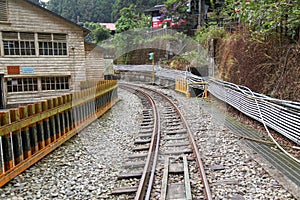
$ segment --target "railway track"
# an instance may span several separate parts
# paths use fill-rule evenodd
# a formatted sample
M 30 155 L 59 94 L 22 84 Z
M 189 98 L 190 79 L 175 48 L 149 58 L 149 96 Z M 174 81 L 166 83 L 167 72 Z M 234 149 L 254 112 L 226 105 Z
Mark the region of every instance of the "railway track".
M 116 109 L 111 111 L 104 117 L 98 120 L 61 148 L 1 188 L 0 193 L 1 199 L 27 198 L 44 199 L 135 199 L 140 190 L 140 199 L 205 199 L 203 181 L 199 179 L 200 169 L 196 163 L 196 156 L 186 135 L 188 131 L 174 107 L 160 96 L 142 88 L 138 89 L 150 95 L 159 114 L 157 118 L 153 108 L 146 97 L 139 92 L 137 87 L 131 88 L 120 91 L 122 103 L 116 105 Z M 186 100 L 176 92 L 160 88 L 156 88 L 171 97 L 182 110 L 187 118 L 201 152 L 201 156 L 204 156 L 207 175 L 213 194 L 213 198 L 222 199 L 240 199 L 245 198 L 266 199 L 297 199 L 299 184 L 289 184 L 285 185 L 267 174 L 263 167 L 264 161 L 255 162 L 251 156 L 243 151 L 239 139 L 231 135 L 224 126 L 239 133 L 254 137 L 246 128 L 232 119 L 224 120 L 224 113 L 218 111 L 218 106 L 211 106 L 211 102 L 192 99 Z M 297 164 L 292 164 L 279 152 L 274 150 L 268 145 L 263 145 L 250 141 L 246 141 L 250 147 L 255 146 L 254 157 L 263 152 L 289 174 L 293 175 L 293 179 L 297 183 Z M 161 138 L 157 153 L 157 161 L 156 165 L 149 164 L 146 173 L 143 172 L 148 156 L 153 133 L 157 134 L 159 129 Z M 295 198 L 288 190 L 294 187 Z M 179 154 L 172 154 L 178 150 L 186 151 Z M 154 131 L 156 122 L 161 128 Z M 113 189 L 120 192 L 113 195 L 111 194 Z M 276 172 L 275 176 L 279 177 L 283 174 Z M 141 177 L 146 177 L 142 185 Z M 150 185 L 151 174 L 154 180 Z M 216 124 L 212 120 L 221 121 Z M 120 179 L 115 182 L 118 174 Z M 80 113 L 83 109 L 76 109 Z M 149 158 L 153 159 L 153 152 Z M 139 99 L 136 95 L 141 95 Z M 127 155 L 131 151 L 132 155 Z
M 132 154 L 128 157 L 128 161 L 123 164 L 123 172 L 119 174 L 116 186 L 111 194 L 116 195 L 121 199 L 185 199 L 212 199 L 209 185 L 205 173 L 203 165 L 198 149 L 188 125 L 180 110 L 170 98 L 163 94 L 147 88 L 126 84 L 120 84 L 120 87 L 138 95 L 141 99 L 144 108 L 142 113 L 143 117 L 140 126 L 140 130 L 134 142 L 135 147 L 132 150 Z

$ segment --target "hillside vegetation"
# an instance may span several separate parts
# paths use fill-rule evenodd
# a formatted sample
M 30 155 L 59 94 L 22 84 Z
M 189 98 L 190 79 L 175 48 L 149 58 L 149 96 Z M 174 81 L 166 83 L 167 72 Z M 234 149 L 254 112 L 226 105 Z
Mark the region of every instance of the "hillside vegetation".
M 300 100 L 300 6 L 299 1 L 281 0 L 242 0 L 238 1 L 234 0 L 225 0 L 219 1 L 211 0 L 209 3 L 213 12 L 208 16 L 216 21 L 209 20 L 205 20 L 203 15 L 201 19 L 201 27 L 195 37 L 195 42 L 200 42 L 201 46 L 208 48 L 211 39 L 216 39 L 215 58 L 219 68 L 219 78 L 238 84 L 247 86 L 254 91 L 268 95 L 276 98 L 296 101 Z M 89 28 L 92 32 L 88 39 L 90 41 L 99 44 L 110 36 L 106 30 L 100 27 L 95 23 L 102 22 L 116 22 L 117 34 L 111 39 L 112 43 L 112 48 L 117 47 L 128 49 L 128 38 L 124 38 L 123 32 L 141 28 L 150 27 L 149 18 L 142 14 L 145 9 L 153 7 L 155 5 L 165 3 L 167 8 L 162 12 L 162 17 L 168 18 L 175 14 L 180 17 L 176 20 L 185 19 L 189 19 L 186 0 L 98 0 L 51 0 L 47 3 L 42 5 L 48 9 L 74 22 L 78 20 L 84 24 L 86 28 Z M 184 57 L 179 55 L 172 59 L 164 62 L 173 68 L 184 69 L 186 65 L 191 65 L 191 63 L 186 62 Z M 118 60 L 124 62 L 132 60 L 127 53 Z M 148 54 L 146 49 L 143 56 L 136 55 L 138 51 L 132 53 L 137 57 L 144 58 L 139 61 L 140 63 Z M 203 4 L 209 1 L 200 0 Z M 31 0 L 37 3 L 38 0 Z M 133 40 L 140 40 L 140 37 Z M 194 26 L 190 25 L 191 30 Z M 194 51 L 189 54 L 193 55 Z M 186 26 L 190 26 L 187 22 Z
M 38 0 L 30 0 L 36 3 L 38 3 L 43 6 L 59 15 L 60 15 L 76 23 L 79 20 L 84 23 L 87 22 L 115 22 L 120 16 L 120 12 L 122 8 L 128 7 L 133 3 L 136 7 L 136 13 L 143 13 L 145 9 L 150 8 L 165 1 L 160 0 L 49 0 L 46 4 Z
M 246 86 L 256 92 L 268 95 L 275 98 L 296 101 L 300 101 L 300 6 L 299 1 L 279 0 L 266 0 L 250 1 L 248 0 L 236 2 L 231 0 L 225 0 L 225 5 L 219 15 L 231 20 L 235 23 L 228 26 L 218 27 L 210 26 L 207 30 L 203 30 L 200 36 L 200 40 L 204 46 L 212 39 L 217 40 L 216 46 L 216 61 L 219 68 L 219 78 L 238 84 Z M 231 9 L 236 12 L 229 15 Z
M 272 37 L 265 41 L 250 40 L 249 35 L 239 32 L 230 36 L 228 39 L 218 40 L 217 45 L 216 59 L 219 69 L 219 75 L 221 79 L 241 85 L 247 86 L 252 90 L 256 92 L 268 95 L 275 98 L 296 101 L 300 101 L 300 48 L 299 44 L 291 44 L 286 41 L 282 41 L 277 37 Z

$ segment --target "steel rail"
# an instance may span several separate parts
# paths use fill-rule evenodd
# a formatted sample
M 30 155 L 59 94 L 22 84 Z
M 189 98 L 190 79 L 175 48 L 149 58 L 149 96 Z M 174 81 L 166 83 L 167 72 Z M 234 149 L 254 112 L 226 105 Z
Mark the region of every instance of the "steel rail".
M 202 163 L 202 159 L 198 150 L 198 147 L 196 143 L 193 135 L 189 127 L 188 123 L 180 110 L 177 106 L 170 98 L 163 94 L 152 89 L 140 86 L 138 86 L 146 90 L 148 90 L 157 94 L 161 96 L 167 100 L 174 108 L 180 117 L 184 124 L 187 130 L 187 133 L 189 137 L 189 139 L 192 145 L 193 152 L 196 158 L 196 162 L 199 169 L 202 180 L 204 187 L 204 194 L 207 200 L 212 200 L 212 196 L 210 188 L 206 175 L 203 162 Z
M 157 162 L 159 149 L 160 135 L 160 125 L 159 121 L 156 122 L 159 123 L 154 126 L 158 129 L 153 132 L 153 134 L 157 132 L 156 136 L 152 137 L 150 148 L 153 148 L 149 152 L 147 159 L 147 162 L 144 168 L 143 174 L 138 189 L 135 199 L 136 200 L 144 199 L 149 200 L 151 193 L 154 180 L 155 169 Z M 136 88 L 137 87 L 147 90 L 159 95 L 168 101 L 174 108 L 177 113 L 180 117 L 187 131 L 188 136 L 191 144 L 194 155 L 196 157 L 196 161 L 204 187 L 204 194 L 207 200 L 212 200 L 212 196 L 209 184 L 206 175 L 203 162 L 193 135 L 189 127 L 188 123 L 180 110 L 174 102 L 170 98 L 163 94 L 152 89 L 132 84 L 123 83 L 119 83 L 120 88 L 125 87 L 133 89 L 138 92 L 142 93 L 143 95 L 148 96 L 146 93 L 141 90 Z M 154 116 L 158 118 L 153 121 L 159 120 L 157 111 Z M 156 143 L 154 155 L 152 152 L 154 147 L 154 143 Z M 150 164 L 152 160 L 152 168 L 149 174 Z M 149 99 L 151 98 L 149 94 Z M 147 185 L 147 190 L 145 190 Z M 155 107 L 155 111 L 157 110 Z M 154 104 L 155 106 L 155 101 Z M 152 159 L 153 156 L 153 161 Z
M 154 129 L 152 134 L 150 146 L 147 157 L 146 162 L 138 188 L 135 196 L 135 200 L 150 199 L 151 190 L 154 180 L 154 175 L 155 169 L 158 159 L 158 154 L 160 138 L 160 119 L 158 114 L 157 107 L 154 100 L 151 96 L 139 89 L 133 87 L 127 84 L 118 85 L 122 88 L 126 88 L 131 89 L 137 92 L 138 92 L 147 98 L 151 105 L 153 109 L 154 117 Z

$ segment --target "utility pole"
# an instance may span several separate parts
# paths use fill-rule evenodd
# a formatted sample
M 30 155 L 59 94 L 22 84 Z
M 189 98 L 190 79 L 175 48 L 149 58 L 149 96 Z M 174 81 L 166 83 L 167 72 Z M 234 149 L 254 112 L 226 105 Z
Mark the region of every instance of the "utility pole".
M 198 0 L 198 21 L 197 30 L 197 34 L 199 34 L 198 36 L 198 40 L 197 51 L 199 57 L 200 54 L 200 37 L 201 21 L 201 17 L 202 19 L 201 14 L 202 16 L 201 8 L 202 0 Z M 198 58 L 197 60 L 197 67 L 198 65 Z

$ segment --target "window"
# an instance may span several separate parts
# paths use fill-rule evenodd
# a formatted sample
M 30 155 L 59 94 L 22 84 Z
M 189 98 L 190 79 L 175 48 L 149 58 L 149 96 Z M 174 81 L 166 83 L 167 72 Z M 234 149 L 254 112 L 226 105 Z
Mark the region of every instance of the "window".
M 8 21 L 8 17 L 7 6 L 7 0 L 0 0 L 0 21 L 4 21 L 4 22 Z
M 41 81 L 42 90 L 62 90 L 69 89 L 69 77 L 43 77 L 42 76 Z
M 9 32 L 4 32 L 2 33 L 4 48 L 4 54 L 7 55 L 24 55 L 29 56 L 36 55 L 35 48 L 34 37 L 34 33 L 27 33 Z
M 57 34 L 43 33 L 39 33 L 38 36 L 39 50 L 39 54 L 42 55 L 53 55 L 58 56 L 67 55 L 67 49 L 66 34 Z
M 7 86 L 8 92 L 23 92 L 34 91 L 38 91 L 38 82 L 37 78 L 9 78 L 7 82 Z
M 38 33 L 38 50 L 35 44 L 36 40 L 35 39 L 35 33 L 23 32 L 13 32 L 4 31 L 2 33 L 3 47 L 4 51 L 4 55 L 13 56 L 19 55 L 24 56 L 32 56 L 37 55 L 37 50 L 41 56 L 64 56 L 68 55 L 67 46 L 67 35 L 65 34 Z M 1 11 L 1 0 L 0 1 L 0 13 Z

